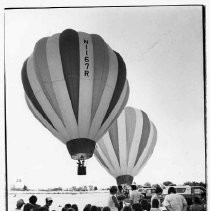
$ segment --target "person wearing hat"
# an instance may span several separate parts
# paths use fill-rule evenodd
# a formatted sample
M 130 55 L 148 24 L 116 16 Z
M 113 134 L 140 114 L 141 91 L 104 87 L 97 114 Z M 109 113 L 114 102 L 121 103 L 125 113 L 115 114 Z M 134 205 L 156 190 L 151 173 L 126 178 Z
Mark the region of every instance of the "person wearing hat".
M 49 211 L 49 207 L 50 207 L 53 201 L 51 197 L 48 197 L 44 200 L 46 200 L 46 204 L 42 207 L 44 211 Z
M 23 206 L 25 204 L 23 199 L 19 199 L 16 204 L 16 209 L 14 210 L 21 210 L 21 209 Z

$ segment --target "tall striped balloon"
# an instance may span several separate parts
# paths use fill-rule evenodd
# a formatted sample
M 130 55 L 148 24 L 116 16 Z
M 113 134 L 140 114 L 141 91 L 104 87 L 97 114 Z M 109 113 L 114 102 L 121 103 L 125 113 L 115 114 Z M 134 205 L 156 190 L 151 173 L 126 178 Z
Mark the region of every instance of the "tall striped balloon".
M 126 107 L 120 115 L 118 119 L 115 120 L 108 131 L 103 137 L 97 144 L 94 152 L 95 156 L 101 165 L 117 180 L 117 184 L 132 184 L 133 179 L 140 171 L 144 166 L 153 153 L 154 148 L 156 144 L 157 137 L 157 133 L 156 129 L 154 125 L 149 119 L 146 113 L 140 110 L 130 107 Z
M 93 154 L 95 144 L 104 134 L 108 129 L 113 121 L 117 118 L 123 109 L 128 99 L 129 91 L 128 82 L 126 78 L 126 66 L 120 54 L 112 50 L 99 35 L 81 32 L 77 32 L 71 29 L 68 29 L 59 34 L 56 34 L 50 37 L 45 37 L 39 40 L 36 44 L 33 53 L 24 63 L 22 69 L 22 81 L 24 88 L 26 101 L 33 115 L 55 136 L 66 145 L 72 158 L 77 160 L 90 158 Z

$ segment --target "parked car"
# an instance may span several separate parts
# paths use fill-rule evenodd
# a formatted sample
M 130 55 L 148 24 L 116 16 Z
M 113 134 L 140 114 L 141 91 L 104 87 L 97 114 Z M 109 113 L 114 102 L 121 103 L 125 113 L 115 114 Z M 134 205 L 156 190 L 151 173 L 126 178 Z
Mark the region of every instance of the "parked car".
M 190 205 L 192 204 L 192 199 L 195 195 L 196 196 L 200 198 L 202 193 L 206 193 L 206 189 L 204 187 L 200 186 L 173 186 L 178 194 L 180 194 L 184 196 L 189 206 Z M 163 189 L 163 197 L 168 194 L 168 189 L 172 186 L 168 186 Z

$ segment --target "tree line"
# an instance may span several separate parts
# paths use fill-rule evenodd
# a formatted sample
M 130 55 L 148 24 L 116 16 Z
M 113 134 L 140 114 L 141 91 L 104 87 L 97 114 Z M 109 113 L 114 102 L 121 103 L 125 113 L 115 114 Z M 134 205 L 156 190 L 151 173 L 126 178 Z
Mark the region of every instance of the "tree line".
M 98 190 L 97 186 L 90 185 L 88 186 L 82 186 L 76 187 L 78 186 L 73 186 L 69 188 L 65 188 L 59 187 L 54 188 L 38 189 L 40 191 L 93 191 Z M 149 187 L 156 188 L 158 186 L 174 186 L 178 185 L 170 181 L 166 181 L 161 184 L 151 184 L 150 182 L 146 182 L 146 183 L 142 185 L 136 184 L 138 188 L 145 187 Z M 200 186 L 206 188 L 206 183 L 202 182 L 191 181 L 187 181 L 182 184 L 177 184 L 179 185 Z M 25 185 L 24 184 L 23 188 L 17 188 L 14 186 L 13 186 L 9 189 L 12 191 L 27 191 L 32 190 L 34 189 L 30 189 Z M 105 188 L 102 190 L 106 190 L 110 188 Z
M 147 182 L 143 185 L 137 185 L 140 187 L 152 187 L 156 188 L 158 186 L 173 186 L 180 185 L 187 186 L 185 185 L 194 186 L 201 186 L 205 188 L 206 188 L 206 183 L 202 182 L 190 181 L 185 182 L 182 184 L 175 184 L 174 182 L 170 181 L 166 181 L 161 184 L 152 184 L 149 182 Z

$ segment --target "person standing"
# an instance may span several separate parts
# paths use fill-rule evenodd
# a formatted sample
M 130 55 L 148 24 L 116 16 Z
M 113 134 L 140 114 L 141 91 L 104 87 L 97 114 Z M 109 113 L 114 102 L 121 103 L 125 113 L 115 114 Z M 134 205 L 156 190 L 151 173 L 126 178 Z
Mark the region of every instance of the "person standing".
M 142 207 L 141 207 L 140 203 L 136 203 L 131 206 L 133 211 L 143 211 Z
M 71 208 L 72 208 L 76 211 L 78 211 L 78 207 L 77 204 L 72 204 Z
M 132 211 L 132 208 L 129 206 L 124 206 L 122 210 L 123 211 Z
M 102 208 L 102 211 L 111 211 L 109 207 L 107 206 L 106 206 Z
M 91 205 L 92 204 L 86 204 L 84 208 L 83 207 L 83 211 L 90 211 Z
M 204 208 L 201 204 L 201 202 L 199 198 L 198 197 L 194 197 L 193 199 L 193 203 L 190 207 L 190 211 L 204 211 Z
M 116 197 L 117 189 L 117 187 L 116 186 L 112 186 L 110 189 L 110 194 L 108 200 L 108 206 L 110 207 L 111 211 L 118 211 L 119 208 L 120 210 L 120 206 Z
M 16 208 L 15 211 L 21 210 L 21 209 L 23 206 L 25 204 L 23 199 L 19 199 L 16 204 Z
M 153 200 L 153 199 L 157 199 L 159 202 L 159 206 L 161 206 L 161 200 L 160 199 L 163 191 L 161 187 L 157 186 L 159 187 L 156 187 L 155 192 L 155 194 L 153 194 L 151 200 L 151 205 Z
M 118 190 L 116 195 L 118 202 L 120 206 L 119 210 L 121 210 L 123 207 L 123 200 L 127 198 L 126 197 L 123 191 L 123 189 L 122 185 L 118 185 Z
M 37 200 L 37 197 L 34 195 L 32 195 L 29 199 L 29 203 L 26 203 L 24 206 L 23 211 L 31 211 L 32 209 L 35 210 L 41 207 L 40 205 L 36 204 Z
M 161 211 L 161 209 L 159 207 L 159 200 L 155 198 L 152 200 L 152 205 L 150 206 L 152 206 L 150 210 L 151 211 Z
M 142 199 L 140 203 L 141 206 L 143 211 L 150 211 L 151 207 L 150 203 L 146 200 L 148 199 Z
M 144 197 L 144 195 L 140 193 L 137 189 L 136 185 L 131 185 L 130 201 L 131 206 L 133 204 L 141 202 L 139 201 L 142 200 Z
M 175 189 L 174 187 L 170 187 L 168 190 L 168 195 L 166 195 L 164 201 L 163 200 L 163 205 L 165 206 L 168 211 L 186 211 L 187 209 L 187 203 L 185 198 L 181 195 L 177 194 Z

